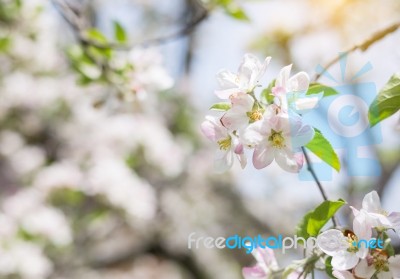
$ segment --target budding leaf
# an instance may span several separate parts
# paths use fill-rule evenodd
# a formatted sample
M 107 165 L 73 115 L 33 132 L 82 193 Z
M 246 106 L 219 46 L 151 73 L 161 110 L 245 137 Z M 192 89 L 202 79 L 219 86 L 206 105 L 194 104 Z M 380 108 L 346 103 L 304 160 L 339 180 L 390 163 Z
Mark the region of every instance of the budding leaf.
M 400 73 L 395 73 L 389 80 L 386 84 L 380 91 L 370 106 L 368 116 L 371 127 L 372 126 L 377 125 L 376 124 L 397 112 L 400 108 Z
M 209 109 L 212 110 L 226 111 L 229 110 L 231 108 L 231 104 L 227 103 L 217 103 L 215 104 Z
M 337 278 L 332 274 L 333 272 L 333 268 L 331 263 L 332 259 L 331 255 L 330 257 L 327 257 L 325 261 L 325 270 L 327 274 L 329 277 L 330 278 Z
M 233 0 L 215 0 L 216 4 L 223 8 L 224 11 L 230 16 L 235 19 L 245 21 L 250 21 L 249 17 L 247 15 L 243 9 Z
M 273 103 L 274 97 L 272 94 L 272 89 L 275 85 L 275 81 L 276 81 L 275 79 L 271 81 L 267 88 L 263 89 L 260 96 L 261 100 L 262 101 L 269 104 Z
M 331 96 L 333 95 L 337 95 L 338 93 L 334 88 L 318 83 L 311 83 L 306 94 L 306 95 L 310 95 L 322 93 L 323 91 L 323 97 Z
M 91 28 L 86 31 L 86 34 L 87 38 L 93 41 L 100 43 L 106 43 L 107 41 L 107 39 L 99 30 L 95 28 Z
M 330 143 L 323 135 L 319 130 L 314 128 L 315 132 L 314 138 L 305 146 L 307 148 L 326 163 L 336 170 L 336 171 L 340 171 L 341 165 L 338 156 Z
M 116 40 L 121 43 L 125 43 L 127 41 L 127 37 L 125 29 L 122 26 L 119 22 L 115 21 L 113 22 L 114 26 L 114 35 Z
M 296 226 L 296 234 L 298 237 L 302 237 L 306 239 L 310 237 L 314 237 L 318 235 L 320 231 L 324 226 L 332 217 L 345 203 L 345 201 L 341 199 L 337 201 L 331 201 L 329 200 L 325 201 L 313 210 L 308 212 L 302 219 L 300 223 Z

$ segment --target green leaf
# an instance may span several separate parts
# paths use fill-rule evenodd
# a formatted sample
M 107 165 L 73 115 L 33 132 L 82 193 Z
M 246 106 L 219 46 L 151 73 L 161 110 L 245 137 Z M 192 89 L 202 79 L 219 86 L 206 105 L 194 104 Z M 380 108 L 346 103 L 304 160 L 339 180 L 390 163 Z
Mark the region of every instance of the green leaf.
M 271 104 L 273 102 L 274 98 L 274 96 L 272 94 L 272 89 L 275 85 L 275 81 L 276 81 L 275 79 L 271 81 L 267 88 L 263 89 L 260 96 L 261 101 L 267 103 L 267 104 Z
M 118 42 L 125 43 L 127 41 L 127 37 L 125 29 L 122 26 L 119 22 L 115 21 L 113 22 L 114 26 L 114 34 L 115 38 Z
M 370 106 L 368 115 L 370 124 L 372 126 L 376 125 L 376 124 L 397 112 L 400 108 L 400 73 L 395 73 L 389 80 L 386 84 L 380 91 L 375 99 Z
M 94 28 L 91 28 L 87 30 L 86 33 L 87 38 L 96 42 L 101 43 L 106 43 L 108 41 L 106 36 L 101 33 L 98 29 Z
M 307 95 L 319 94 L 319 93 L 323 92 L 323 97 L 331 96 L 333 95 L 337 95 L 338 93 L 334 88 L 318 83 L 311 83 L 306 94 Z
M 333 273 L 333 268 L 331 263 L 332 257 L 327 257 L 325 261 L 325 270 L 326 272 L 330 279 L 331 278 L 337 278 L 333 276 L 332 271 Z
M 212 106 L 211 106 L 210 110 L 215 110 L 226 111 L 230 109 L 231 108 L 231 104 L 227 103 L 217 103 Z
M 230 16 L 238 20 L 246 21 L 250 21 L 250 19 L 242 8 L 242 7 L 237 4 L 236 1 L 232 0 L 216 0 L 215 3 L 221 7 L 222 7 L 225 12 Z
M 302 237 L 306 239 L 311 236 L 317 236 L 323 227 L 332 217 L 345 203 L 345 201 L 341 199 L 337 201 L 332 201 L 328 200 L 321 203 L 318 207 L 311 211 L 306 214 L 296 228 L 296 236 Z
M 314 128 L 315 132 L 314 138 L 305 146 L 307 148 L 323 161 L 332 167 L 337 171 L 340 171 L 341 165 L 338 156 L 330 143 L 323 135 L 319 130 Z

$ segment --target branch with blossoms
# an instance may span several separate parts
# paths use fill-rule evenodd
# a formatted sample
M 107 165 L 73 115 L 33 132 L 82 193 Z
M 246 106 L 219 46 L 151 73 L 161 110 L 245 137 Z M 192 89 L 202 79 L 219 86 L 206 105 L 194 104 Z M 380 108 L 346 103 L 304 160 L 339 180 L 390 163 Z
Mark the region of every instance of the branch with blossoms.
M 382 209 L 378 194 L 374 191 L 369 193 L 364 197 L 361 210 L 351 207 L 354 217 L 352 229 L 335 229 L 321 230 L 329 219 L 325 218 L 327 209 L 320 206 L 309 214 L 307 220 L 299 225 L 299 230 L 305 232 L 302 236 L 306 240 L 311 237 L 316 237 L 316 247 L 307 250 L 305 259 L 296 261 L 284 268 L 279 268 L 274 252 L 268 245 L 253 250 L 253 255 L 257 262 L 255 266 L 242 268 L 244 279 L 267 278 L 306 278 L 310 275 L 314 278 L 315 269 L 323 271 L 331 278 L 344 279 L 371 279 L 400 278 L 400 255 L 395 255 L 388 232 L 392 229 L 400 237 L 400 212 L 389 213 Z M 345 203 L 343 202 L 338 206 L 331 203 L 329 210 L 337 211 Z
M 306 149 L 312 152 L 323 161 L 339 172 L 340 161 L 332 146 L 320 131 L 306 123 L 302 116 L 317 105 L 321 98 L 338 94 L 334 88 L 318 83 L 311 83 L 308 74 L 303 72 L 290 76 L 292 65 L 284 66 L 274 80 L 258 94 L 257 89 L 262 86 L 259 81 L 266 71 L 272 57 L 268 57 L 262 62 L 250 54 L 246 54 L 236 73 L 224 69 L 216 75 L 220 88 L 214 92 L 222 101 L 211 106 L 211 113 L 201 125 L 202 132 L 215 146 L 217 150 L 214 162 L 216 171 L 223 172 L 231 168 L 236 159 L 242 168 L 246 167 L 249 152 L 253 166 L 257 169 L 265 168 L 274 162 L 285 171 L 298 174 L 306 161 L 307 167 L 324 199 L 323 203 L 305 215 L 297 227 L 297 235 L 304 239 L 304 245 L 310 237 L 317 237 L 317 247 L 313 249 L 305 249 L 305 258 L 294 262 L 285 268 L 279 268 L 272 249 L 266 245 L 256 248 L 253 253 L 258 265 L 243 269 L 243 274 L 246 279 L 263 278 L 306 278 L 310 275 L 314 279 L 316 270 L 323 270 L 330 278 L 353 279 L 400 278 L 400 256 L 395 254 L 388 231 L 393 230 L 399 235 L 400 229 L 400 213 L 396 212 L 389 214 L 381 208 L 378 194 L 374 191 L 365 196 L 360 210 L 351 207 L 354 215 L 353 228 L 346 230 L 339 229 L 335 216 L 336 212 L 345 204 L 344 200 L 332 201 L 328 199 L 327 195 L 312 166 Z M 394 74 L 370 106 L 368 115 L 371 127 L 397 112 L 400 107 L 399 102 L 400 74 Z M 331 218 L 334 228 L 322 231 Z M 379 39 L 370 39 L 365 45 L 369 46 Z M 380 38 L 390 31 L 378 33 Z

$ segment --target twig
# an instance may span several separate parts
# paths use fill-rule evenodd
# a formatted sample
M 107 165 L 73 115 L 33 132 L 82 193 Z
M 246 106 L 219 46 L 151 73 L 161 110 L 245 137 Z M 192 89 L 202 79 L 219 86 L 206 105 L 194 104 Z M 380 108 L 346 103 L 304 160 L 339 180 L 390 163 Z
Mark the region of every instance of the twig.
M 325 201 L 329 200 L 328 199 L 327 195 L 315 172 L 315 171 L 312 166 L 310 159 L 304 147 L 302 147 L 302 151 L 304 155 L 307 165 L 307 169 L 311 174 L 318 187 L 319 190 L 324 200 Z M 335 215 L 334 217 L 333 215 L 332 220 L 334 227 L 337 227 L 338 222 L 337 221 Z
M 359 50 L 363 52 L 365 51 L 372 45 L 379 41 L 387 35 L 392 33 L 396 31 L 396 30 L 400 28 L 400 22 L 398 22 L 386 28 L 375 33 L 368 39 L 362 43 L 361 44 L 357 44 L 353 46 L 341 54 L 342 55 L 337 56 L 329 62 L 327 63 L 322 72 L 316 74 L 313 81 L 317 81 L 327 70 L 338 62 L 339 62 L 342 57 L 357 50 Z
M 204 20 L 208 17 L 208 10 L 201 5 L 201 11 L 189 22 L 183 27 L 179 30 L 173 33 L 167 35 L 152 39 L 147 40 L 129 45 L 110 42 L 106 43 L 101 43 L 94 41 L 87 37 L 86 32 L 86 28 L 84 28 L 83 24 L 78 14 L 63 0 L 52 0 L 53 4 L 59 13 L 72 28 L 81 43 L 93 46 L 100 49 L 107 49 L 111 48 L 121 50 L 126 50 L 130 49 L 135 46 L 141 46 L 146 47 L 152 45 L 159 45 L 167 43 L 186 36 L 193 32 L 198 25 Z

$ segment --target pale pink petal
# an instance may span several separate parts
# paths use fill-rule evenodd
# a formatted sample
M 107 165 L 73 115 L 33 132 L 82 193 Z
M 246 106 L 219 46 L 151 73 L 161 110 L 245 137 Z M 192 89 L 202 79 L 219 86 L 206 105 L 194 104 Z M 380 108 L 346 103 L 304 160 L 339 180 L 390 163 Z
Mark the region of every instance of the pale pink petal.
M 312 140 L 315 134 L 315 132 L 313 128 L 309 125 L 307 125 L 303 124 L 301 117 L 294 113 L 289 114 L 290 124 L 290 133 L 284 136 L 289 137 L 289 146 L 291 149 L 295 149 L 304 146 Z
M 201 124 L 201 130 L 204 135 L 210 140 L 214 142 L 218 141 L 219 140 L 228 136 L 228 133 L 225 127 L 223 127 L 219 120 L 219 118 L 217 118 L 210 116 L 206 116 L 206 120 Z
M 259 144 L 264 140 L 266 136 L 263 132 L 264 124 L 264 120 L 260 121 L 259 121 L 252 123 L 245 129 L 240 133 L 242 143 L 248 146 L 254 146 Z
M 252 111 L 254 103 L 254 100 L 249 94 L 245 93 L 238 93 L 230 96 L 230 100 L 232 104 L 232 109 L 234 109 L 238 111 L 247 112 Z
M 354 216 L 357 216 L 358 215 L 360 211 L 355 208 L 352 206 L 350 206 L 350 207 L 352 211 Z
M 266 143 L 263 143 L 256 146 L 253 155 L 253 164 L 256 169 L 261 169 L 271 164 L 274 158 L 274 153 L 272 148 Z
M 400 255 L 396 255 L 396 256 L 391 257 L 388 259 L 389 265 L 390 270 L 394 277 L 396 278 L 400 278 Z
M 280 87 L 287 88 L 288 84 L 288 82 L 292 65 L 288 65 L 281 69 L 281 70 L 276 80 L 275 85 L 275 86 Z
M 247 126 L 249 122 L 249 119 L 245 113 L 239 111 L 239 112 L 232 109 L 228 111 L 222 116 L 221 121 L 224 127 L 231 131 L 237 130 L 241 128 L 243 128 Z
M 400 237 L 400 212 L 392 212 L 388 217 L 389 219 L 392 224 L 393 228 Z
M 358 239 L 363 239 L 368 240 L 371 238 L 372 234 L 370 218 L 368 218 L 368 214 L 363 210 L 360 210 L 359 214 L 354 218 L 353 223 L 353 230 Z M 362 258 L 366 257 L 365 251 L 359 251 L 361 259 Z
M 293 76 L 288 80 L 287 91 L 290 92 L 304 92 L 308 90 L 310 79 L 307 73 L 303 72 L 299 72 Z
M 258 265 L 257 265 L 253 267 L 246 267 L 242 268 L 242 273 L 245 279 L 265 279 L 268 274 L 264 271 L 262 267 Z
M 256 78 L 257 83 L 258 82 L 264 74 L 266 71 L 271 59 L 271 57 L 266 57 Z
M 225 151 L 223 150 L 218 150 L 216 153 L 214 163 L 214 168 L 216 172 L 220 173 L 224 172 L 228 170 L 232 167 L 234 158 L 234 153 L 230 150 Z
M 319 235 L 318 234 L 317 241 L 318 247 L 326 254 L 330 256 L 334 256 L 335 255 L 340 251 L 346 250 L 348 247 L 347 239 L 346 238 L 340 230 L 334 229 L 330 229 L 326 231 L 325 231 Z
M 234 94 L 242 92 L 242 90 L 238 88 L 230 88 L 232 89 L 216 90 L 214 92 L 215 94 L 218 98 L 223 99 L 229 99 L 230 96 Z
M 368 260 L 364 259 L 362 260 L 361 260 L 357 266 L 356 266 L 354 271 L 356 276 L 362 278 L 371 278 L 374 273 L 375 273 L 375 269 L 373 265 L 369 266 L 367 261 Z
M 339 270 L 342 271 L 351 269 L 355 267 L 359 261 L 359 259 L 356 254 L 346 251 L 340 251 L 332 257 L 332 261 L 331 262 L 332 266 L 335 270 Z
M 319 101 L 319 98 L 317 97 L 306 97 L 298 99 L 295 102 L 295 106 L 296 110 L 300 111 L 304 111 L 312 109 L 316 107 Z
M 398 276 L 397 278 L 392 276 L 392 273 L 390 272 L 382 272 L 382 271 L 378 273 L 377 276 L 378 279 L 398 279 Z
M 352 273 L 346 270 L 347 271 L 343 271 L 335 270 L 331 273 L 336 277 L 334 278 L 341 279 L 355 279 L 355 278 Z
M 380 200 L 380 199 L 376 191 L 372 191 L 365 196 L 362 203 L 362 208 L 368 212 L 373 213 L 381 213 L 382 211 Z
M 280 167 L 286 171 L 294 173 L 298 173 L 302 167 L 304 162 L 304 159 L 303 154 L 299 153 L 295 153 L 290 150 L 290 149 L 286 148 L 282 148 L 280 149 L 274 148 L 274 156 L 277 163 Z
M 274 250 L 268 247 L 264 248 L 258 247 L 257 248 L 253 250 L 253 255 L 254 257 L 260 265 L 265 265 L 268 269 L 272 269 L 273 270 L 278 268 L 278 264 L 276 259 L 275 257 Z
M 218 83 L 221 89 L 227 89 L 236 88 L 238 87 L 237 80 L 237 74 L 236 74 L 224 69 L 224 70 L 219 71 L 216 76 Z

